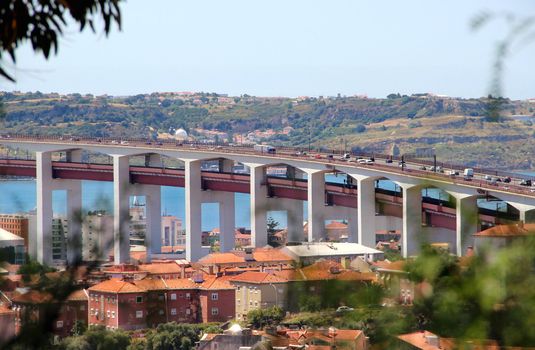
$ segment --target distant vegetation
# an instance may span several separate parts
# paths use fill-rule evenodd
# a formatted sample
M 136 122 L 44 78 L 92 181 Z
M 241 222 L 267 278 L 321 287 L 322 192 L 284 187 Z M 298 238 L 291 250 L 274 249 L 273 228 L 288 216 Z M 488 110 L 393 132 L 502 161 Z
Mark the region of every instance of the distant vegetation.
M 514 142 L 524 138 L 533 143 L 534 130 L 532 120 L 535 105 L 526 101 L 514 101 L 500 98 L 500 110 L 492 109 L 493 116 L 489 116 L 489 103 L 495 102 L 493 98 L 468 99 L 450 98 L 425 94 L 405 95 L 394 93 L 383 99 L 373 99 L 362 97 L 333 97 L 265 98 L 245 95 L 234 97 L 213 93 L 192 93 L 188 94 L 158 93 L 121 97 L 72 94 L 15 93 L 1 92 L 4 114 L 1 127 L 4 132 L 56 135 L 83 135 L 97 137 L 136 138 L 152 138 L 180 127 L 197 137 L 195 128 L 224 132 L 232 139 L 237 135 L 245 135 L 256 130 L 274 130 L 271 136 L 257 140 L 286 145 L 341 148 L 344 142 L 349 148 L 355 146 L 362 150 L 385 153 L 395 144 L 399 145 L 402 153 L 411 152 L 418 147 L 436 147 L 438 155 L 446 161 L 482 161 L 482 165 L 513 168 L 531 168 L 532 153 L 524 154 Z M 494 148 L 503 148 L 491 157 L 484 153 Z M 519 157 L 507 155 L 508 149 L 521 151 Z M 280 132 L 286 127 L 294 128 L 289 132 Z M 533 149 L 531 144 L 524 142 L 526 148 Z

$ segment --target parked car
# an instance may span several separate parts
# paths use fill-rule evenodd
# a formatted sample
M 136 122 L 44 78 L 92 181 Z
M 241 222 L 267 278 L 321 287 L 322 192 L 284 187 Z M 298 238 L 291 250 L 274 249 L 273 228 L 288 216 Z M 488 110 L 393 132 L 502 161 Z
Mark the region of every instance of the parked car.
M 389 164 L 393 163 L 393 160 L 391 159 L 387 159 L 386 158 L 385 163 Z
M 347 306 L 341 306 L 337 308 L 336 313 L 342 313 L 349 312 L 354 310 L 355 309 Z
M 521 186 L 532 186 L 532 181 L 529 179 L 523 179 L 520 183 Z
M 426 166 L 423 165 L 418 168 L 421 170 L 425 170 L 423 171 L 427 170 Z
M 504 183 L 510 183 L 511 182 L 511 178 L 509 177 L 505 177 L 503 180 Z
M 334 155 L 330 154 L 326 156 L 327 159 L 332 160 L 334 159 Z
M 340 160 L 350 160 L 351 156 L 349 153 L 344 153 L 340 158 Z
M 321 154 L 317 154 L 313 157 L 316 159 L 322 159 L 322 158 Z

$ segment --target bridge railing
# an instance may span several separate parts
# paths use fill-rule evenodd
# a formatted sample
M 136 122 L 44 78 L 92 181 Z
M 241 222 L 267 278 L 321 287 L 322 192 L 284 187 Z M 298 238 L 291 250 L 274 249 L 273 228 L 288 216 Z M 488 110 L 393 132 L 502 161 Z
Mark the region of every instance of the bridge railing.
M 176 141 L 178 140 L 162 139 L 153 140 L 141 138 L 84 137 L 67 135 L 61 136 L 48 136 L 33 134 L 27 134 L 17 133 L 15 134 L 0 134 L 0 139 L 7 139 L 28 140 L 33 141 L 37 140 L 63 142 L 81 142 L 101 144 L 107 144 L 135 146 L 140 146 L 149 144 L 157 146 L 173 146 L 179 148 L 185 147 L 208 148 L 213 148 L 222 153 L 234 153 L 234 149 L 239 149 L 241 153 L 258 154 L 262 152 L 254 151 L 253 145 L 249 144 L 233 144 L 225 142 Z M 477 182 L 478 187 L 489 189 L 499 189 L 499 187 L 511 192 L 534 195 L 529 188 L 516 188 L 515 181 L 527 180 L 535 178 L 532 176 L 504 171 L 472 167 L 476 173 L 513 178 L 513 183 L 500 186 L 493 185 L 484 181 Z M 448 178 L 452 180 L 448 175 L 419 170 L 405 168 L 399 169 L 393 166 L 384 166 L 375 161 L 374 166 L 392 172 L 411 173 L 426 178 L 438 177 L 438 179 Z M 346 152 L 351 154 L 355 157 L 372 157 L 380 159 L 391 159 L 394 161 L 399 161 L 403 158 L 400 156 L 392 156 L 369 152 Z M 298 147 L 276 146 L 278 151 L 282 153 L 286 152 L 294 155 L 299 151 L 307 151 L 307 147 Z M 444 168 L 461 171 L 467 166 L 442 162 L 436 163 Z M 321 149 L 321 152 L 313 151 L 322 155 L 333 154 L 341 154 L 345 150 L 337 149 L 333 149 L 329 150 Z M 466 181 L 460 176 L 453 179 L 455 183 L 473 186 L 477 181 Z M 433 165 L 432 161 L 419 159 L 410 159 L 410 164 Z M 335 157 L 326 160 L 323 156 L 322 161 L 334 164 L 343 164 L 347 165 L 347 161 L 341 161 Z M 261 155 L 276 158 L 281 155 L 266 153 Z

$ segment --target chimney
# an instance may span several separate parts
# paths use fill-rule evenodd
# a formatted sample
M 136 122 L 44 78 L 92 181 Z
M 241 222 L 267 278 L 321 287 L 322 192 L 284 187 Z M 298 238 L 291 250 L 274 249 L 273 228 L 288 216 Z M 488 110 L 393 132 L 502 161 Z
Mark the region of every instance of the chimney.
M 181 265 L 180 277 L 183 279 L 184 277 L 185 279 L 185 265 Z
M 207 268 L 209 269 L 208 272 L 211 276 L 212 275 L 214 274 L 214 267 L 215 266 L 211 265 Z

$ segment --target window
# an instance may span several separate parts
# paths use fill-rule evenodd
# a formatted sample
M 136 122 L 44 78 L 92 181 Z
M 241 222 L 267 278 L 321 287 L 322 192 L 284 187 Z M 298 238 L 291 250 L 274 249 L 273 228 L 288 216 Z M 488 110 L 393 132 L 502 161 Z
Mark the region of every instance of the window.
M 186 310 L 186 315 L 190 315 L 191 311 L 188 307 Z
M 176 300 L 177 298 L 176 293 L 172 293 L 171 295 L 170 293 L 170 299 L 172 300 Z
M 111 317 L 114 318 L 115 318 L 115 311 L 112 311 L 111 313 Z
M 56 323 L 56 327 L 59 328 L 63 328 L 63 321 L 57 321 Z
M 110 319 L 110 310 L 107 310 L 106 314 L 108 319 L 109 317 Z
M 94 308 L 91 308 L 90 311 L 90 315 L 91 317 L 94 313 Z
M 176 308 L 172 308 L 171 311 L 171 315 L 176 315 L 177 313 L 177 312 Z
M 218 293 L 212 293 L 211 296 L 211 300 L 218 300 Z
M 159 311 L 159 315 L 163 315 L 164 314 L 164 310 L 160 309 Z
M 80 308 L 81 311 L 84 311 L 85 309 L 85 305 L 81 305 Z
M 143 301 L 143 297 L 141 296 L 137 296 L 136 299 L 136 303 L 142 303 Z
M 185 296 L 186 294 L 186 299 L 190 299 L 191 295 L 190 297 L 190 293 L 186 293 Z
M 164 295 L 162 294 L 158 296 L 158 299 L 161 301 L 165 300 L 164 299 Z
M 215 307 L 211 309 L 211 314 L 214 315 L 218 315 L 219 313 L 219 309 Z
M 136 310 L 136 318 L 143 318 L 143 312 L 142 310 L 138 310 L 137 312 Z

